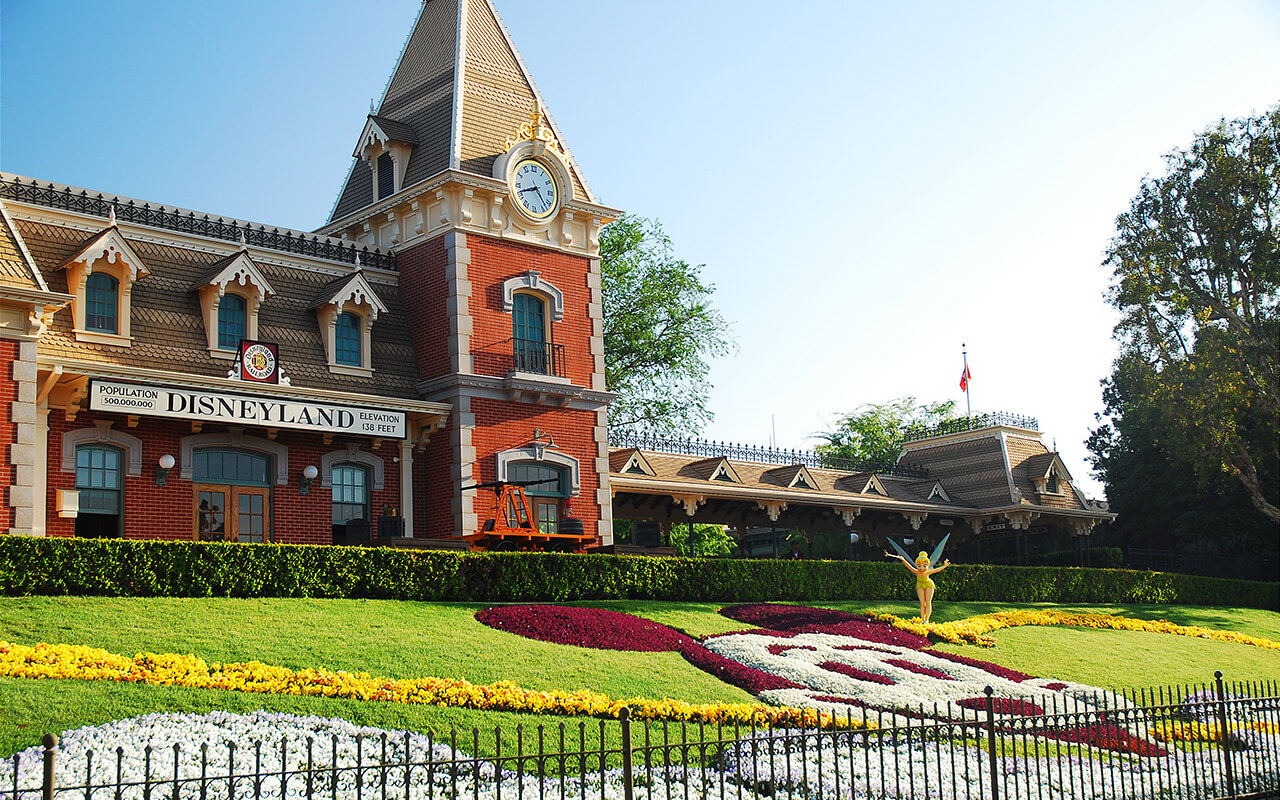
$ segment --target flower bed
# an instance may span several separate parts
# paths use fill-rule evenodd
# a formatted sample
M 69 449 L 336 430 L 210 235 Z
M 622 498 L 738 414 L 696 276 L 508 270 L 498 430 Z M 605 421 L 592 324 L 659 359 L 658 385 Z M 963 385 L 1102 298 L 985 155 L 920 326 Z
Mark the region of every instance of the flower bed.
M 476 613 L 476 619 L 487 626 L 537 640 L 597 649 L 645 652 L 660 652 L 679 651 L 694 641 L 687 636 L 669 627 L 634 615 L 596 608 L 546 605 L 516 605 L 487 608 Z
M 1069 626 L 1102 629 L 1165 633 L 1237 643 L 1280 651 L 1280 642 L 1230 631 L 1215 630 L 1197 626 L 1184 626 L 1164 621 L 1151 621 L 1101 614 L 1079 614 L 1047 610 L 1020 610 L 982 615 L 963 620 L 944 623 L 923 623 L 916 619 L 906 620 L 890 614 L 872 614 L 873 618 L 891 625 L 897 629 L 921 636 L 933 636 L 953 644 L 969 643 L 989 647 L 995 645 L 995 640 L 987 634 L 1000 629 L 1030 625 L 1043 626 Z
M 587 690 L 538 692 L 524 689 L 505 681 L 477 686 L 466 681 L 440 678 L 393 679 L 360 673 L 314 669 L 293 670 L 257 662 L 210 664 L 192 655 L 145 653 L 129 658 L 95 648 L 66 644 L 29 646 L 0 642 L 0 676 L 9 677 L 102 680 L 276 694 L 319 696 L 530 713 L 578 716 L 617 717 L 623 706 L 630 706 L 633 718 L 723 723 L 813 724 L 823 717 L 818 710 L 751 704 L 694 704 L 668 699 L 631 698 L 619 701 Z

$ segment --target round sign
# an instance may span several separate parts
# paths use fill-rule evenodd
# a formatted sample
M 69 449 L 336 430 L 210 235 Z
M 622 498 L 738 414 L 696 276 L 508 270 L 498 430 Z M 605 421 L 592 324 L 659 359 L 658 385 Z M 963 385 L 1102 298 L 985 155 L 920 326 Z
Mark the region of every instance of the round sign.
M 246 348 L 243 355 L 243 366 L 246 373 L 255 380 L 269 380 L 275 372 L 276 364 L 276 359 L 274 354 L 268 346 L 263 344 L 253 344 Z

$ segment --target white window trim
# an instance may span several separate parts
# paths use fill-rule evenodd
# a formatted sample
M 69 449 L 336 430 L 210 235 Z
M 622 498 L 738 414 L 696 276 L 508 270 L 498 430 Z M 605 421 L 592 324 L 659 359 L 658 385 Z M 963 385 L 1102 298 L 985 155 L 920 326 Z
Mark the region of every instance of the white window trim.
M 580 494 L 581 484 L 580 463 L 576 458 L 544 447 L 527 446 L 529 447 L 510 449 L 496 453 L 497 465 L 497 481 L 507 481 L 509 466 L 517 462 L 534 462 L 554 464 L 568 469 L 570 480 L 570 496 L 576 497 Z
M 65 473 L 74 473 L 76 469 L 76 449 L 79 445 L 99 443 L 111 445 L 121 449 L 126 453 L 126 475 L 136 477 L 142 475 L 143 457 L 143 442 L 138 438 L 120 431 L 112 430 L 113 421 L 97 420 L 92 428 L 81 428 L 65 432 L 62 437 L 62 446 L 61 471 Z
M 60 267 L 66 270 L 68 293 L 75 297 L 72 303 L 73 331 L 77 341 L 114 346 L 127 347 L 131 346 L 131 296 L 133 285 L 137 280 L 151 273 L 129 245 L 116 227 L 112 225 L 93 238 Z M 89 275 L 96 272 L 110 275 L 118 281 L 117 312 L 117 332 L 113 334 L 87 330 L 86 325 L 86 285 Z
M 514 297 L 517 292 L 522 290 L 537 294 L 550 301 L 550 321 L 558 321 L 562 319 L 564 314 L 564 297 L 563 292 L 549 282 L 540 277 L 541 273 L 536 270 L 529 270 L 521 275 L 507 280 L 503 284 L 503 310 L 507 313 L 514 313 Z
M 371 491 L 383 491 L 385 487 L 385 464 L 383 459 L 371 453 L 360 450 L 354 445 L 344 449 L 331 451 L 322 455 L 320 464 L 321 480 L 321 486 L 325 488 L 332 488 L 332 472 L 334 467 L 344 464 L 356 464 L 370 468 L 372 480 Z
M 194 435 L 183 437 L 180 441 L 180 476 L 183 480 L 191 481 L 193 472 L 193 457 L 195 449 L 217 448 L 240 449 L 259 452 L 273 457 L 275 469 L 275 485 L 283 486 L 289 484 L 289 451 L 287 446 L 268 440 L 244 435 L 243 429 L 233 425 L 227 432 Z
M 371 351 L 372 327 L 378 316 L 388 310 L 358 269 L 335 295 L 314 306 L 326 354 L 327 367 L 331 374 L 346 375 L 360 377 L 371 377 L 374 373 Z M 340 364 L 336 362 L 336 322 L 341 313 L 352 313 L 360 318 L 361 362 L 359 366 Z
M 262 303 L 276 293 L 244 249 L 206 284 L 197 287 L 203 315 L 207 340 L 207 350 L 212 357 L 231 360 L 238 356 L 236 349 L 220 348 L 218 340 L 218 311 L 221 300 L 225 294 L 237 294 L 246 300 L 246 339 L 257 339 L 259 313 Z

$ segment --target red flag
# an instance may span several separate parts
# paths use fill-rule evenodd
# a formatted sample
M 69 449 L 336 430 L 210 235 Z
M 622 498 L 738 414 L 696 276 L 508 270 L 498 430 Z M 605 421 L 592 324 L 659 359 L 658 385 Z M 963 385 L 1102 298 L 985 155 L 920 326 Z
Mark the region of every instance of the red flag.
M 972 379 L 971 374 L 966 362 L 960 381 L 960 387 L 963 391 L 967 391 L 968 382 Z

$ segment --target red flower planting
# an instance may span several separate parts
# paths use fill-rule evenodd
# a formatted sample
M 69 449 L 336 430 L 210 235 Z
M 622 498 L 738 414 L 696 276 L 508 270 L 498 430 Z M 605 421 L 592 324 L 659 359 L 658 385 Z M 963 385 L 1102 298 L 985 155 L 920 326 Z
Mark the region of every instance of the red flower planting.
M 950 661 L 982 669 L 992 674 L 1014 682 L 1023 682 L 1035 676 L 988 662 L 978 660 L 934 649 L 925 649 L 921 652 Z
M 741 664 L 709 651 L 690 637 L 667 626 L 628 614 L 602 609 L 536 605 L 495 606 L 476 613 L 477 620 L 490 627 L 543 641 L 591 648 L 647 652 L 677 651 L 693 665 L 725 681 L 754 694 L 771 689 L 798 688 L 792 681 Z
M 768 652 L 773 655 L 780 655 L 789 650 L 793 650 L 797 649 L 801 650 L 816 651 L 816 648 L 808 645 L 782 645 L 775 644 L 767 646 Z
M 679 651 L 692 641 L 688 636 L 662 624 L 628 614 L 603 609 L 534 605 L 492 607 L 476 613 L 477 620 L 490 627 L 543 641 L 599 649 L 648 652 Z
M 1042 734 L 1046 737 L 1074 743 L 1082 743 L 1120 752 L 1130 752 L 1140 756 L 1161 757 L 1167 755 L 1167 751 L 1151 742 L 1133 736 L 1125 730 L 1110 722 L 1102 722 L 1098 724 L 1060 731 L 1047 731 Z
M 953 681 L 954 678 L 939 671 L 913 663 L 903 659 L 886 659 L 885 663 L 902 668 L 914 673 L 923 675 L 941 680 Z
M 998 714 L 1032 716 L 1043 715 L 1045 710 L 1031 702 L 1012 698 L 1000 697 L 992 698 L 994 712 Z M 964 708 L 979 710 L 986 710 L 986 697 L 975 697 L 961 700 L 957 704 Z
M 782 634 L 821 633 L 854 637 L 871 642 L 915 649 L 927 648 L 931 643 L 928 638 L 897 629 L 888 624 L 840 611 L 782 604 L 746 604 L 722 608 L 721 614 L 732 619 Z
M 829 671 L 836 672 L 856 679 L 884 685 L 894 685 L 895 681 L 887 676 L 866 672 L 845 664 L 837 662 L 821 662 L 818 666 Z

